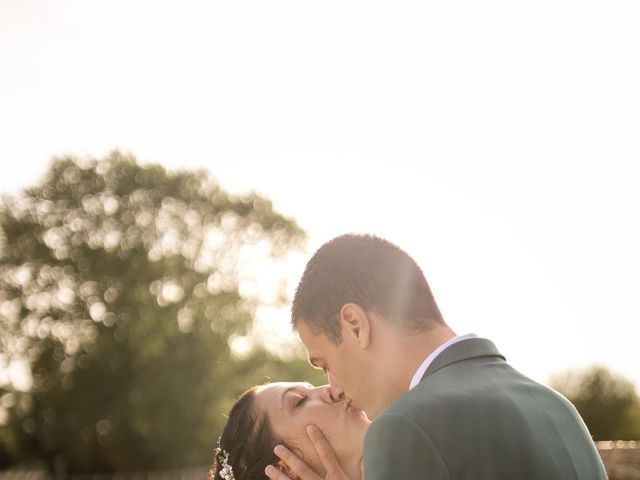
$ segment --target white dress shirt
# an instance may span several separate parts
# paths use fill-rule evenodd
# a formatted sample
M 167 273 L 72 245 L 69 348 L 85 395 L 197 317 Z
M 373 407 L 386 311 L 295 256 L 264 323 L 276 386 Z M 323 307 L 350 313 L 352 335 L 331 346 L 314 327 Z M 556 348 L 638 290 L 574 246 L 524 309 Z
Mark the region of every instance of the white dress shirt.
M 424 374 L 435 358 L 443 351 L 447 348 L 454 344 L 464 340 L 477 337 L 477 335 L 470 333 L 471 334 L 459 335 L 454 337 L 449 340 L 441 345 L 437 348 L 425 359 L 416 372 L 413 377 L 410 384 L 409 389 L 410 390 L 419 384 Z

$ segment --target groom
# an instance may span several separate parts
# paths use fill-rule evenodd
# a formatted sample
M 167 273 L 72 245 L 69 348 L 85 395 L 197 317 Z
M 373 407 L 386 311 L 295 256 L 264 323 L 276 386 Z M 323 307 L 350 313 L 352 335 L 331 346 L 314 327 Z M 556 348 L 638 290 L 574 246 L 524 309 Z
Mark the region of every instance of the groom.
M 347 398 L 353 407 L 364 409 L 373 422 L 366 433 L 363 461 L 365 480 L 444 479 L 606 479 L 606 473 L 587 429 L 574 407 L 556 392 L 527 378 L 509 365 L 491 341 L 471 335 L 457 336 L 444 321 L 421 269 L 409 255 L 388 241 L 369 235 L 342 235 L 323 245 L 309 261 L 297 289 L 292 308 L 292 322 L 307 350 L 311 364 L 326 371 L 334 399 Z M 273 467 L 267 467 L 267 475 L 274 480 L 299 477 L 303 480 L 319 479 L 302 460 L 282 445 L 274 450 L 288 467 L 289 476 Z M 308 432 L 326 468 L 326 477 L 334 480 L 346 478 L 326 440 L 317 428 L 309 427 Z

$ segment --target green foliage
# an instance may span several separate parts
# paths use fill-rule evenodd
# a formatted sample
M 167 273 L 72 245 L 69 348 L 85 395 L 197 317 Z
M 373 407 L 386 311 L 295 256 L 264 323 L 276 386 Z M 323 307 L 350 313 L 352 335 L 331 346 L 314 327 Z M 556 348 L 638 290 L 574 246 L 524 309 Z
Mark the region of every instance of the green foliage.
M 304 241 L 304 234 L 294 221 L 275 212 L 270 202 L 254 193 L 240 198 L 229 195 L 204 172 L 166 172 L 161 166 L 139 166 L 133 158 L 115 152 L 101 162 L 67 158 L 54 161 L 42 183 L 15 197 L 0 200 L 0 366 L 26 360 L 33 384 L 28 391 L 19 391 L 8 384 L 0 385 L 0 408 L 5 413 L 0 425 L 0 457 L 4 467 L 20 462 L 41 461 L 51 469 L 62 462 L 70 472 L 132 471 L 207 464 L 225 420 L 223 415 L 241 392 L 266 378 L 323 380 L 299 359 L 287 362 L 274 357 L 259 346 L 246 359 L 234 359 L 229 339 L 250 334 L 257 299 L 241 295 L 238 286 L 239 259 L 263 252 L 270 259 L 281 258 Z
M 552 387 L 567 397 L 575 406 L 583 418 L 595 440 L 635 440 L 640 439 L 640 400 L 632 383 L 602 367 L 596 366 L 582 372 L 570 371 L 552 378 L 550 383 Z

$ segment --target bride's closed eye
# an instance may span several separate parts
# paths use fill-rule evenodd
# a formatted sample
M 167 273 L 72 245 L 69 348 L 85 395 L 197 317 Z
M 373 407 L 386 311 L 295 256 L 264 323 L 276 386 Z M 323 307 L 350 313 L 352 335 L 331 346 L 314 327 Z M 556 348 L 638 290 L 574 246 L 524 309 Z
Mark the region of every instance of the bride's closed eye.
M 301 397 L 297 400 L 296 401 L 294 405 L 294 408 L 297 408 L 301 406 L 309 397 L 307 396 L 299 396 Z

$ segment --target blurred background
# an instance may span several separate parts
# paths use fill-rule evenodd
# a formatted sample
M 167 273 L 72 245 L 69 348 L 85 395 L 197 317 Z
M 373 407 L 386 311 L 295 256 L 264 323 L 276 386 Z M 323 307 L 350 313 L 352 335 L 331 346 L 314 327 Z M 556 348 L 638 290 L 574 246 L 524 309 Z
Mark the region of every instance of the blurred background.
M 125 477 L 202 478 L 231 403 L 244 389 L 267 380 L 307 380 L 319 385 L 325 378 L 307 365 L 304 350 L 289 329 L 288 305 L 307 258 L 324 242 L 344 232 L 377 233 L 406 249 L 423 268 L 448 323 L 459 333 L 473 332 L 492 339 L 516 369 L 566 394 L 583 414 L 613 478 L 640 478 L 640 363 L 638 349 L 640 310 L 639 136 L 640 113 L 640 8 L 636 2 L 536 2 L 535 6 L 496 2 L 446 4 L 355 2 L 157 2 L 134 0 L 108 2 L 11 0 L 0 2 L 0 460 L 1 478 Z

